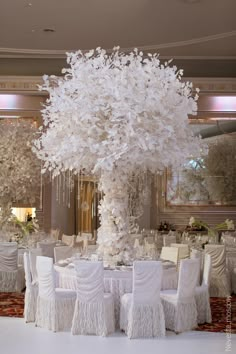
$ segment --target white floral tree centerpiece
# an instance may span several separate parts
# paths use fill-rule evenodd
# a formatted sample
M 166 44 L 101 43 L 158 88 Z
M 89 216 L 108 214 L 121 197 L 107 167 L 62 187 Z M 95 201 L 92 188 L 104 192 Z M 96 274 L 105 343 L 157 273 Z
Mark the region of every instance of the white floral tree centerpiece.
M 143 171 L 154 173 L 162 173 L 165 168 L 171 166 L 175 168 L 180 166 L 191 156 L 199 156 L 201 148 L 200 138 L 193 136 L 188 124 L 188 115 L 197 113 L 197 96 L 193 97 L 191 83 L 182 81 L 182 70 L 178 71 L 175 66 L 170 67 L 168 63 L 161 65 L 157 54 L 149 54 L 145 57 L 137 49 L 128 54 L 121 53 L 116 47 L 110 55 L 104 50 L 98 48 L 86 53 L 79 51 L 67 54 L 68 68 L 62 70 L 64 77 L 45 76 L 42 90 L 48 91 L 49 98 L 43 112 L 44 128 L 41 136 L 35 143 L 34 150 L 39 158 L 44 161 L 43 171 L 53 171 L 53 177 L 68 169 L 74 173 L 95 174 L 100 178 L 100 186 L 104 194 L 100 207 L 101 226 L 98 231 L 98 252 L 104 256 L 109 255 L 122 260 L 129 258 L 131 252 L 128 241 L 129 216 L 128 207 L 128 180 L 131 175 Z
M 21 121 L 13 121 L 11 118 L 11 121 L 8 120 L 0 122 L 0 205 L 1 209 L 0 222 L 0 228 L 7 223 L 11 215 L 11 209 L 14 202 L 35 203 L 37 198 L 39 198 L 40 184 L 40 173 L 41 163 L 32 151 L 30 144 L 37 130 L 37 128 L 32 124 Z

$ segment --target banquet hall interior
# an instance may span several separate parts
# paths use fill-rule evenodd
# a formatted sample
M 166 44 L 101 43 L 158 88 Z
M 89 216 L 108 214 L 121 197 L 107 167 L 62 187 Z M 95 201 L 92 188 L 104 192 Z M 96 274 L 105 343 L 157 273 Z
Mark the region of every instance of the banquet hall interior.
M 234 0 L 100 0 L 36 1 L 9 0 L 1 2 L 0 67 L 0 353 L 18 354 L 103 353 L 213 353 L 236 352 L 236 29 L 235 22 L 236 4 Z

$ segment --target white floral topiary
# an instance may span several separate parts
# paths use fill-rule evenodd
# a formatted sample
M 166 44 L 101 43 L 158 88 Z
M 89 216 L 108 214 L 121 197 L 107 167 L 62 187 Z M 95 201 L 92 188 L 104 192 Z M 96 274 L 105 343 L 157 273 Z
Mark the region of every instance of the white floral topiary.
M 145 56 L 136 50 L 128 54 L 120 53 L 117 47 L 110 56 L 105 50 L 99 48 L 84 54 L 80 51 L 67 54 L 67 61 L 69 67 L 63 70 L 64 77 L 44 76 L 44 85 L 40 88 L 49 92 L 49 98 L 45 107 L 42 111 L 45 129 L 41 128 L 42 134 L 40 138 L 36 140 L 34 150 L 39 158 L 44 161 L 43 171 L 53 171 L 54 176 L 64 171 L 69 170 L 75 173 L 96 174 L 101 178 L 101 185 L 105 195 L 100 208 L 102 225 L 98 232 L 99 249 L 104 254 L 114 255 L 118 253 L 121 257 L 125 258 L 129 252 L 128 241 L 128 209 L 127 185 L 130 176 L 137 171 L 149 171 L 153 173 L 162 173 L 165 167 L 172 166 L 178 169 L 191 155 L 200 156 L 201 143 L 200 138 L 194 136 L 188 124 L 188 114 L 196 114 L 197 106 L 196 101 L 198 96 L 192 97 L 192 83 L 181 81 L 182 71 L 178 71 L 175 66 L 170 67 L 169 63 L 161 64 L 157 54 Z

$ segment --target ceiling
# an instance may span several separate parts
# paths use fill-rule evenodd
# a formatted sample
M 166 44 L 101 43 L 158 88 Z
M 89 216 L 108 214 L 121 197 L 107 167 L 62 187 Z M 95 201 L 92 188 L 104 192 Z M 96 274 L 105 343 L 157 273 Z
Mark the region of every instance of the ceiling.
M 100 46 L 108 50 L 118 45 L 125 51 L 137 47 L 146 52 L 158 52 L 162 58 L 174 58 L 175 65 L 184 69 L 184 75 L 190 77 L 236 77 L 236 24 L 235 20 L 236 6 L 236 0 L 100 0 L 27 0 L 8 0 L 1 3 L 0 22 L 0 75 L 27 75 L 60 74 L 62 68 L 66 65 L 65 58 L 65 52 L 79 49 L 86 50 Z

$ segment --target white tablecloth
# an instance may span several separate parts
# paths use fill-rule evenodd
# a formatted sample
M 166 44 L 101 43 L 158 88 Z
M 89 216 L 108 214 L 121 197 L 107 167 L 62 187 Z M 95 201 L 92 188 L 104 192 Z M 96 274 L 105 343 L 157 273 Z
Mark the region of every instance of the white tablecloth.
M 104 270 L 104 291 L 112 293 L 114 298 L 115 304 L 115 312 L 116 326 L 119 327 L 120 298 L 123 294 L 132 292 L 132 279 L 133 275 L 132 268 L 128 270 L 124 269 L 125 270 Z M 76 290 L 76 274 L 73 265 L 65 267 L 56 265 L 54 266 L 56 273 L 56 286 L 58 287 Z M 163 273 L 162 290 L 167 289 L 177 289 L 178 275 L 175 267 L 171 267 L 169 268 L 164 268 Z

